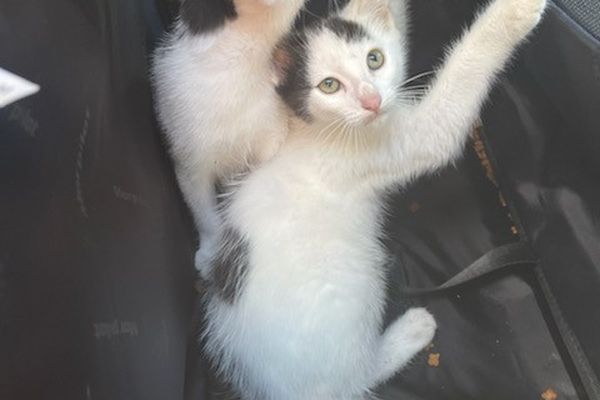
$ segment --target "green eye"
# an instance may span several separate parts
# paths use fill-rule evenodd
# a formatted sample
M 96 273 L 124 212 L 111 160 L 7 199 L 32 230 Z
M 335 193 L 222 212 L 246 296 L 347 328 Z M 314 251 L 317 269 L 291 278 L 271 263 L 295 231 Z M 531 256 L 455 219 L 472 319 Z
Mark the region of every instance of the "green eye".
M 328 94 L 333 94 L 339 91 L 341 87 L 341 85 L 340 81 L 334 78 L 325 78 L 318 86 L 318 87 L 323 93 Z
M 372 70 L 377 70 L 381 68 L 384 64 L 385 62 L 385 57 L 383 53 L 378 49 L 374 49 L 369 52 L 369 53 L 367 57 L 367 61 L 368 67 Z

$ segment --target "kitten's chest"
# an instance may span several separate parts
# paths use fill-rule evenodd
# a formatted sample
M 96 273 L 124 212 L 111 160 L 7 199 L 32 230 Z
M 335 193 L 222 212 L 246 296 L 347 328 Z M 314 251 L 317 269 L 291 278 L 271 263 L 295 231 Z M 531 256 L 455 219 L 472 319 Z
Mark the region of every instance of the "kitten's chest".
M 314 166 L 300 167 L 301 161 L 290 160 L 283 164 L 276 162 L 264 171 L 259 171 L 239 193 L 232 212 L 242 218 L 247 218 L 247 226 L 253 227 L 261 238 L 268 242 L 270 236 L 274 235 L 277 240 L 289 240 L 289 249 L 284 250 L 297 254 L 310 252 L 314 262 L 329 261 L 336 263 L 340 260 L 343 265 L 347 265 L 347 259 L 367 261 L 380 259 L 381 208 L 378 196 L 369 189 L 334 186 L 325 178 L 314 172 Z

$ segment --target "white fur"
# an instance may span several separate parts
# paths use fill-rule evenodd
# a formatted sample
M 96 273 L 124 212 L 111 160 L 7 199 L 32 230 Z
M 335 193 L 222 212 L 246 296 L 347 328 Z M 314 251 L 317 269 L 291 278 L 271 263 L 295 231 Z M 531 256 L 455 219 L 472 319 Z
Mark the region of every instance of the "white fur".
M 201 248 L 196 258 L 196 265 L 200 270 L 211 255 L 220 224 L 217 217 L 214 184 L 217 179 L 227 178 L 247 168 L 249 164 L 262 162 L 273 155 L 287 134 L 287 118 L 272 84 L 271 55 L 274 45 L 289 29 L 304 0 L 235 0 L 238 17 L 217 31 L 203 35 L 190 34 L 180 21 L 155 54 L 153 66 L 153 78 L 158 119 L 168 139 L 175 163 L 178 180 L 186 201 L 192 212 L 202 241 Z
M 276 156 L 252 172 L 237 188 L 222 216 L 249 241 L 250 265 L 241 295 L 232 305 L 217 296 L 208 297 L 206 348 L 222 374 L 241 391 L 245 400 L 346 400 L 363 398 L 376 385 L 389 379 L 432 339 L 436 326 L 433 317 L 423 309 L 410 309 L 381 334 L 385 284 L 383 266 L 386 256 L 378 241 L 382 215 L 381 192 L 393 185 L 400 185 L 450 162 L 460 153 L 468 133 L 493 82 L 517 46 L 540 19 L 546 0 L 495 0 L 455 45 L 425 98 L 413 107 L 394 97 L 392 89 L 403 80 L 405 51 L 400 33 L 386 26 L 372 7 L 386 5 L 386 0 L 353 0 L 353 6 L 345 11 L 344 17 L 367 23 L 374 39 L 347 45 L 333 35 L 322 33 L 310 38 L 310 78 L 313 83 L 333 74 L 345 83 L 346 89 L 328 97 L 315 88 L 310 95 L 309 106 L 313 119 L 309 122 L 293 117 L 290 134 Z M 363 111 L 355 97 L 364 85 L 379 90 L 387 101 L 382 114 L 374 118 Z M 386 50 L 388 66 L 374 74 L 363 67 L 368 49 L 374 46 Z M 341 117 L 340 127 L 333 125 Z

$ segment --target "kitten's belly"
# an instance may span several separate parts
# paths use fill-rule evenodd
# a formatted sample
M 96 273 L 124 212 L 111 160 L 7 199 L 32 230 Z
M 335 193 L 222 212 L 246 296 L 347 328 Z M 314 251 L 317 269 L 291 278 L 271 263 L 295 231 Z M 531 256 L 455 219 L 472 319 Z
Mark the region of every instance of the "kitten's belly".
M 217 300 L 222 311 L 212 315 L 213 323 L 220 325 L 218 341 L 227 340 L 236 367 L 252 377 L 252 383 L 268 387 L 275 394 L 271 399 L 310 399 L 350 398 L 364 392 L 372 382 L 371 378 L 374 374 L 383 308 L 383 280 L 376 276 L 365 276 L 350 274 L 320 274 L 308 267 L 303 274 L 300 270 L 290 271 L 282 260 L 278 270 L 266 268 L 260 271 L 252 271 L 242 295 L 234 306 L 225 305 Z M 295 254 L 287 254 L 281 260 L 293 258 Z
M 316 190 L 313 196 L 307 194 L 294 201 L 295 196 L 277 195 L 273 188 L 263 187 L 267 194 L 262 196 L 253 191 L 246 193 L 248 204 L 235 204 L 253 215 L 241 220 L 242 226 L 247 221 L 252 228 L 251 241 L 250 269 L 242 295 L 232 307 L 224 306 L 225 313 L 213 314 L 225 326 L 222 331 L 235 337 L 232 342 L 234 352 L 244 366 L 258 358 L 268 371 L 246 371 L 256 375 L 256 381 L 273 378 L 268 387 L 293 387 L 300 384 L 300 391 L 313 390 L 307 398 L 326 398 L 327 393 L 336 394 L 338 399 L 341 393 L 358 394 L 368 386 L 375 358 L 374 349 L 379 336 L 384 304 L 384 253 L 377 241 L 377 205 L 370 203 L 363 207 L 364 199 L 345 198 L 344 207 Z M 295 398 L 283 392 L 280 398 Z M 303 203 L 302 199 L 310 199 L 309 203 Z

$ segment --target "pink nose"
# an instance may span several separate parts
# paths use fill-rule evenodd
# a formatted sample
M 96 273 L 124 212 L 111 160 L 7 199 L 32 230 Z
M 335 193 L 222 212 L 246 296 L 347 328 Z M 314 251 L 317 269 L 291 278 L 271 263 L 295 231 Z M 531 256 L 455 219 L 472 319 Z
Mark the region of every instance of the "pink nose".
M 379 94 L 369 94 L 371 95 L 366 95 L 364 96 L 360 99 L 362 107 L 366 110 L 378 113 L 380 109 L 382 101 L 381 95 Z

